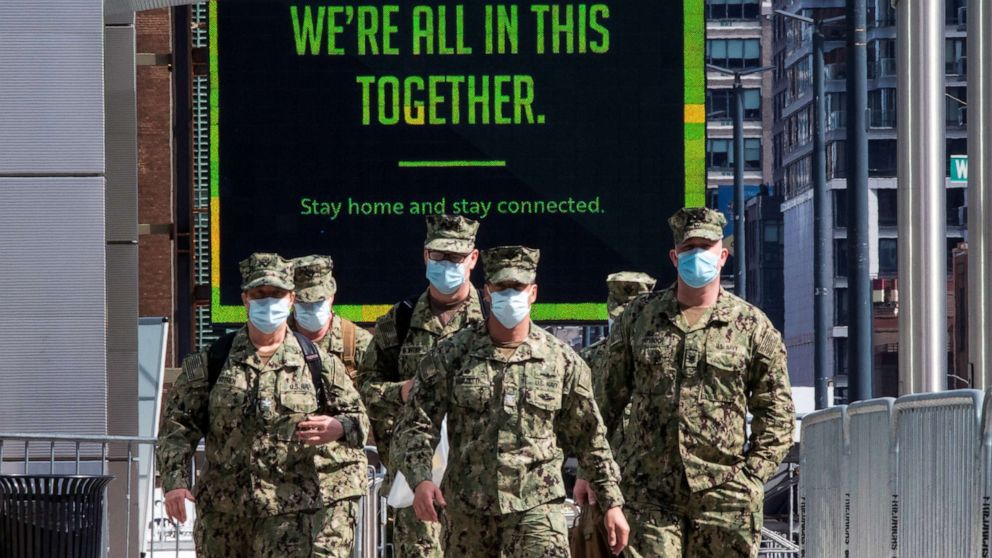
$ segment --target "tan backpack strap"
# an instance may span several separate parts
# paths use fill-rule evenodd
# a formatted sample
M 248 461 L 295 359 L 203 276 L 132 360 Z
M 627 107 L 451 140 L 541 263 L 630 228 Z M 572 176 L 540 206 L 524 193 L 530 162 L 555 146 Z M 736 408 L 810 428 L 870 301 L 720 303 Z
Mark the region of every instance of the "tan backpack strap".
M 342 359 L 344 363 L 349 370 L 355 370 L 357 366 L 355 355 L 356 355 L 356 325 L 349 320 L 342 318 L 342 326 L 343 348 Z

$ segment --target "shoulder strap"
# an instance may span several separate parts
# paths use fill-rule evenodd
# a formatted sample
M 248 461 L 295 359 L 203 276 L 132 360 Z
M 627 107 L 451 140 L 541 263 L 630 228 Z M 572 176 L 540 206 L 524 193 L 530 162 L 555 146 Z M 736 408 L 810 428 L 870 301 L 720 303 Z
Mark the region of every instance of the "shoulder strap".
M 395 319 L 397 338 L 400 345 L 404 343 L 410 328 L 413 312 L 419 297 L 414 297 L 403 301 L 398 304 L 395 314 Z
M 208 349 L 208 384 L 210 391 L 215 386 L 233 345 L 233 342 L 237 332 L 231 332 L 216 340 Z
M 356 367 L 356 325 L 348 319 L 341 318 L 343 345 L 342 360 L 350 372 Z
M 307 366 L 310 370 L 312 381 L 317 393 L 318 405 L 321 410 L 326 409 L 328 405 L 326 391 L 322 375 L 323 369 L 320 356 L 317 348 L 311 340 L 298 331 L 292 331 L 302 349 Z

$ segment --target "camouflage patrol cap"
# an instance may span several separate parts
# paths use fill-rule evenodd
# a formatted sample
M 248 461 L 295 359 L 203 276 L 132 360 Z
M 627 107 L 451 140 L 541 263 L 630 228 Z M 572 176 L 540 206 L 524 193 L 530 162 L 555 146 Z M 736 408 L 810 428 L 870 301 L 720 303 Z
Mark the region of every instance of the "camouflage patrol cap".
M 514 281 L 525 284 L 535 283 L 537 266 L 540 256 L 540 250 L 519 246 L 503 246 L 484 250 L 481 255 L 488 283 L 495 284 Z
M 332 275 L 333 263 L 331 256 L 312 255 L 292 260 L 294 276 L 294 281 L 297 293 L 297 301 L 305 303 L 319 302 L 333 297 L 336 292 L 336 282 Z
M 478 222 L 461 216 L 447 215 L 431 215 L 426 218 L 427 230 L 425 246 L 428 250 L 433 250 L 465 254 L 470 253 L 475 249 L 475 237 L 479 226 Z
M 705 207 L 693 207 L 689 208 L 682 208 L 671 217 L 668 222 L 673 232 L 674 241 L 676 246 L 681 245 L 687 238 L 702 238 L 715 241 L 722 240 L 724 229 L 727 223 L 726 218 L 719 212 Z
M 242 277 L 241 290 L 245 291 L 262 286 L 271 286 L 290 291 L 294 290 L 293 269 L 292 264 L 277 254 L 271 253 L 254 253 L 248 258 L 240 262 L 239 266 Z
M 624 305 L 640 295 L 652 291 L 656 283 L 656 279 L 646 273 L 625 271 L 612 274 L 607 277 L 608 297 L 607 304 L 609 317 L 614 319 L 622 313 Z

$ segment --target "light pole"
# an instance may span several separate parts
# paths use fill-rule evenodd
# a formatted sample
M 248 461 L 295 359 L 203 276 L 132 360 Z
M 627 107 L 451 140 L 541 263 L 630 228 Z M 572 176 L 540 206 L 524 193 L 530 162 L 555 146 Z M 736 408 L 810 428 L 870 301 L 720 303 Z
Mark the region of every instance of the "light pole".
M 744 213 L 745 201 L 743 180 L 744 166 L 744 92 L 741 77 L 748 75 L 757 74 L 773 69 L 773 67 L 763 67 L 740 70 L 733 70 L 710 64 L 706 64 L 707 69 L 734 77 L 734 122 L 733 126 L 734 142 L 734 220 L 733 224 L 734 238 L 734 276 L 735 294 L 743 299 L 747 300 L 746 279 L 746 250 Z
M 831 236 L 831 225 L 827 216 L 829 197 L 826 174 L 826 104 L 824 78 L 824 39 L 822 26 L 843 18 L 831 18 L 823 21 L 776 9 L 777 15 L 809 24 L 813 29 L 813 70 L 814 106 L 812 168 L 813 174 L 814 244 L 814 386 L 816 410 L 828 407 L 828 386 L 830 365 L 828 355 L 832 322 L 829 301 L 832 279 L 832 270 L 827 261 L 827 252 Z

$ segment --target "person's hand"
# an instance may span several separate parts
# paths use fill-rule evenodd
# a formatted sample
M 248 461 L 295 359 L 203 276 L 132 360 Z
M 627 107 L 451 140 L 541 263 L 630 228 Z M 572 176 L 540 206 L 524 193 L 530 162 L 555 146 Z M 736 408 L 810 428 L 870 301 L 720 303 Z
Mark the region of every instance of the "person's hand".
M 617 506 L 610 509 L 606 512 L 604 520 L 608 539 L 608 543 L 614 555 L 619 555 L 622 550 L 627 546 L 630 529 L 621 507 Z
M 573 497 L 576 504 L 580 506 L 593 505 L 597 503 L 597 501 L 595 493 L 588 482 L 584 479 L 578 478 L 573 489 Z
M 306 420 L 300 422 L 297 426 L 297 430 L 296 435 L 298 440 L 308 445 L 318 445 L 336 441 L 342 437 L 344 433 L 342 424 L 336 419 L 332 417 L 321 415 L 315 415 Z
M 404 403 L 408 401 L 410 397 L 410 393 L 415 384 L 415 379 L 410 379 L 405 382 L 401 388 L 401 398 Z
M 446 503 L 440 489 L 430 481 L 422 481 L 416 486 L 414 501 L 413 505 L 415 513 L 419 519 L 425 522 L 438 522 L 438 517 L 435 504 L 446 508 Z
M 195 503 L 195 499 L 190 491 L 186 489 L 175 489 L 165 493 L 165 509 L 168 518 L 179 523 L 185 523 L 187 518 L 186 513 L 185 501 L 188 500 Z

